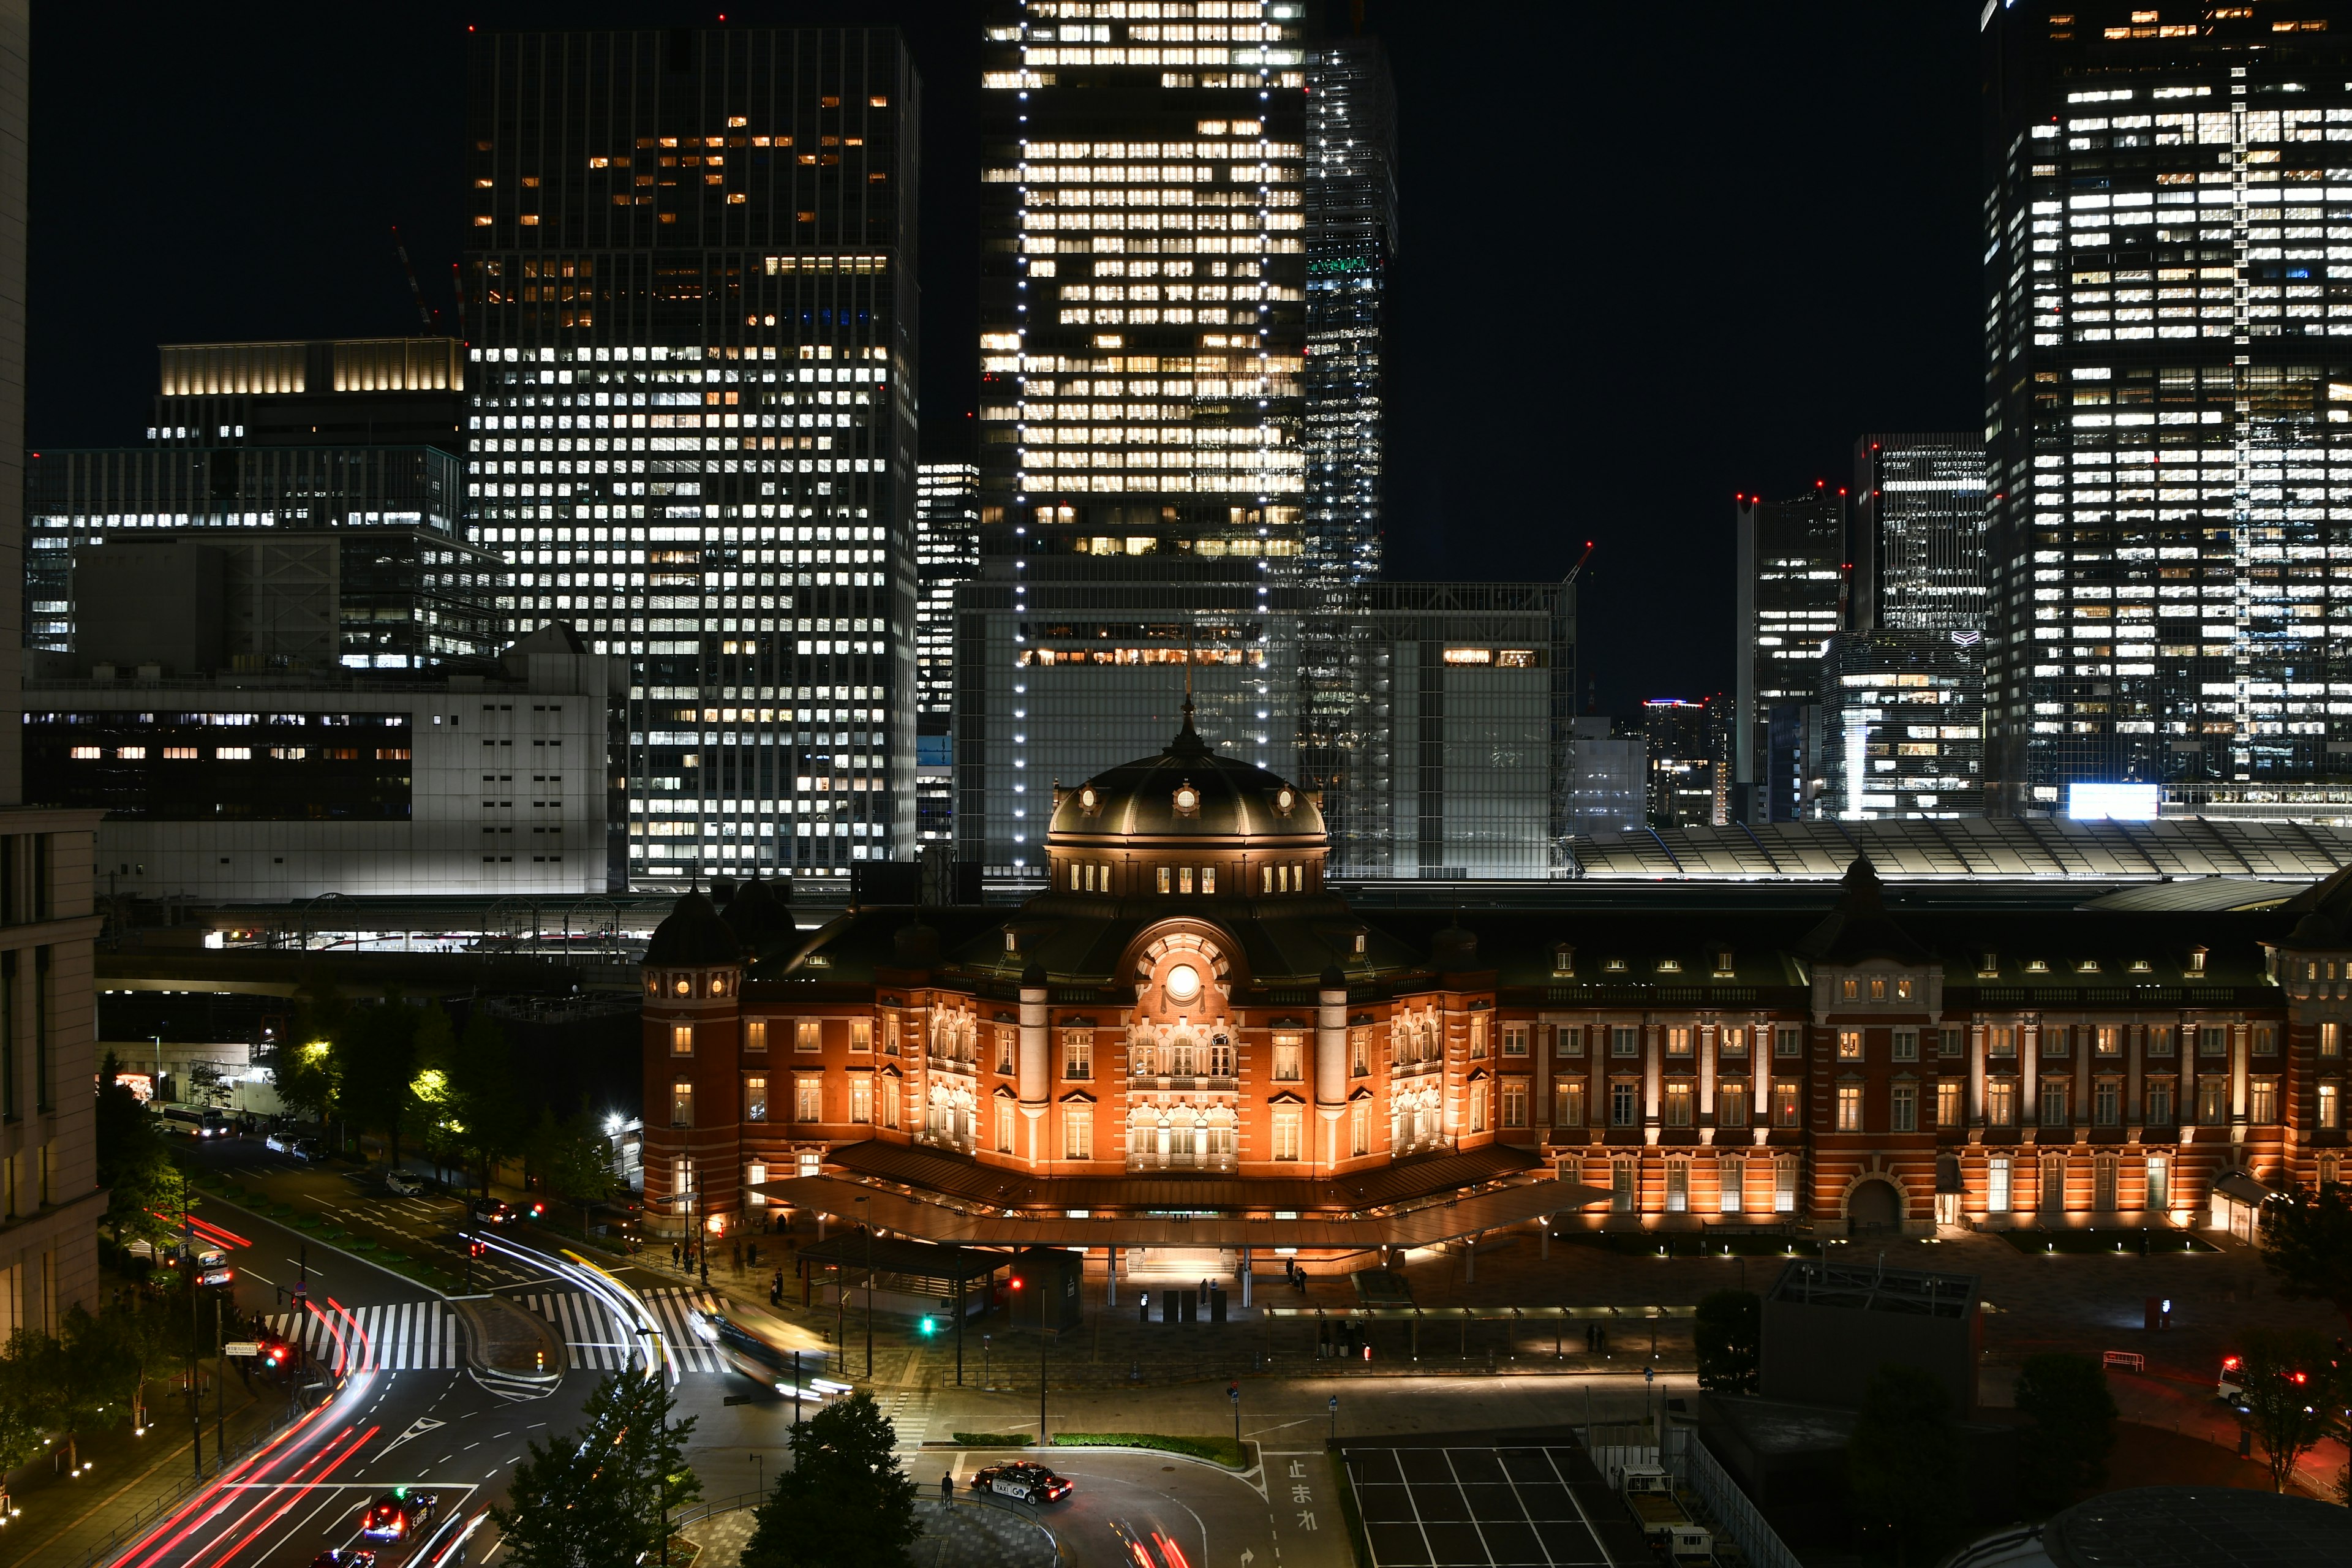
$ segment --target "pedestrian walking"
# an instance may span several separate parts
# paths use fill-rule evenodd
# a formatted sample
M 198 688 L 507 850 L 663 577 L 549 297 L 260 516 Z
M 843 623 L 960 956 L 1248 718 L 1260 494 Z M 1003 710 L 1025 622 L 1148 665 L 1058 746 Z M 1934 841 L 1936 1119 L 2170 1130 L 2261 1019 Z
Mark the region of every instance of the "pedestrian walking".
M 672 1241 L 670 1247 L 673 1269 L 680 1267 L 682 1251 L 681 1244 L 677 1241 Z
M 772 1306 L 780 1305 L 783 1289 L 782 1276 L 780 1268 L 773 1273 L 769 1294 Z
M 943 1503 L 952 1503 L 953 1489 L 952 1472 L 942 1474 L 940 1484 L 941 1500 Z

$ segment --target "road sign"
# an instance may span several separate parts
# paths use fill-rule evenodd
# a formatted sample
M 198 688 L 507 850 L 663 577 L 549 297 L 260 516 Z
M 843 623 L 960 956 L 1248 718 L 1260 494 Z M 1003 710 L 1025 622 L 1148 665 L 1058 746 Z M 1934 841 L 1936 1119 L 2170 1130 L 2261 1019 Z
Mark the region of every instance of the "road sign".
M 230 1342 L 224 1345 L 224 1354 L 232 1357 L 257 1357 L 260 1352 L 260 1345 L 255 1342 Z
M 1328 1401 L 1328 1409 L 1331 1413 L 1336 1414 L 1339 1406 L 1339 1400 L 1337 1395 L 1331 1395 Z

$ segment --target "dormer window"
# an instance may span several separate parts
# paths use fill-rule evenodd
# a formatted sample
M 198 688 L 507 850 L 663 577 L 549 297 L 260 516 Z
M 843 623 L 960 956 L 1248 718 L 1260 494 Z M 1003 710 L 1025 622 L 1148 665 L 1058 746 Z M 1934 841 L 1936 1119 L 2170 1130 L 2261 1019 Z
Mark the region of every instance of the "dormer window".
M 2100 972 L 2100 966 L 2096 959 L 2084 959 L 2078 962 L 2076 968 L 2077 973 L 2096 973 Z
M 2190 950 L 2189 956 L 2189 973 L 2195 975 L 2202 975 L 2206 971 L 2207 949 L 2201 946 Z
M 1681 972 L 1681 964 L 1677 959 L 1670 958 L 1663 958 L 1658 961 L 1657 971 L 1663 973 L 1676 973 Z
M 1009 930 L 1004 932 L 1004 951 L 1011 952 L 1018 952 L 1018 940 L 1017 933 Z
M 1574 976 L 1574 949 L 1570 944 L 1561 943 L 1554 945 L 1552 968 L 1556 975 Z
M 1730 950 L 1718 950 L 1716 954 L 1715 973 L 1719 976 L 1727 976 L 1734 973 L 1734 952 Z
M 2030 973 L 2047 973 L 2049 970 L 2048 963 L 2044 960 L 2035 959 L 2027 961 L 2025 967 L 2026 972 Z
M 1625 961 L 1621 958 L 1612 958 L 1604 961 L 1604 971 L 1608 973 L 1624 973 L 1626 966 Z
M 1980 953 L 1980 960 L 1979 974 L 1980 978 L 1998 976 L 2000 967 L 1998 954 L 1990 952 Z
M 2152 967 L 2150 962 L 2145 959 L 2137 959 L 2132 961 L 2129 966 L 2130 972 L 2136 973 L 2151 973 Z
M 1353 952 L 1360 956 L 1367 952 L 1367 937 L 1365 933 L 1359 932 L 1353 936 Z

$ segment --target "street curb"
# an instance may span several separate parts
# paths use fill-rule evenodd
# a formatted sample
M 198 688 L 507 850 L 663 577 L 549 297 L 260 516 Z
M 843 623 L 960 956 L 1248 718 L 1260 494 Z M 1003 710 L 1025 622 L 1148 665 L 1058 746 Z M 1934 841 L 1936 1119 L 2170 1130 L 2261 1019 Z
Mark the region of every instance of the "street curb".
M 1044 1447 L 1025 1445 L 1021 1447 L 978 1447 L 949 1441 L 926 1441 L 919 1446 L 922 1451 L 1022 1454 L 1101 1454 L 1153 1456 L 1196 1464 L 1234 1477 L 1245 1477 L 1258 1468 L 1263 1458 L 1237 1468 L 1173 1450 L 1123 1446 L 1057 1445 Z M 1258 1447 L 1255 1443 L 1244 1447 Z
M 452 1307 L 468 1326 L 467 1361 L 478 1370 L 502 1379 L 553 1386 L 571 1368 L 567 1350 L 546 1320 L 493 1294 L 488 1297 L 454 1299 Z M 495 1366 L 488 1362 L 484 1348 L 493 1340 L 485 1321 L 493 1309 L 500 1309 L 522 1320 L 539 1341 L 551 1372 L 521 1372 Z

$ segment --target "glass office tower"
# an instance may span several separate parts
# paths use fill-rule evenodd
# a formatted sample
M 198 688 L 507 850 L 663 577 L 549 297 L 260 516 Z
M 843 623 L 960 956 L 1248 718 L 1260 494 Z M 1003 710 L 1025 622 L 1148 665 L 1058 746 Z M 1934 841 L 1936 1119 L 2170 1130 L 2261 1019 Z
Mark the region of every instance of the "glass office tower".
M 611 761 L 626 783 L 631 884 L 674 888 L 694 873 L 845 878 L 855 861 L 908 858 L 914 834 L 917 79 L 898 35 L 886 28 L 726 28 L 479 35 L 470 55 L 467 148 L 470 528 L 515 567 L 514 625 L 568 619 L 596 649 L 628 660 L 625 719 Z
M 1813 491 L 1784 501 L 1768 502 L 1758 497 L 1738 497 L 1736 605 L 1738 662 L 1730 731 L 1726 737 L 1729 776 L 1718 779 L 1732 820 L 1763 821 L 1769 816 L 1759 789 L 1769 773 L 1771 710 L 1780 706 L 1800 707 L 1817 702 L 1826 642 L 1844 625 L 1846 584 L 1845 492 L 1819 483 Z
M 2064 812 L 2074 785 L 2124 785 L 2143 811 L 2335 820 L 2352 810 L 2352 4 L 2256 4 L 2157 11 L 2118 4 L 2001 5 L 1984 13 L 1986 425 L 1990 453 L 1992 600 L 1988 672 L 1995 811 Z
M 1985 557 L 1988 493 L 1984 444 L 1974 433 L 1868 434 L 1856 440 L 1853 500 L 1854 565 L 1849 620 L 1856 628 L 1983 632 L 1989 605 Z
M 1248 762 L 1291 773 L 1297 737 L 1296 616 L 1307 485 L 1304 423 L 1306 64 L 1296 5 L 1248 0 L 992 0 L 986 12 L 983 68 L 980 452 L 982 579 L 965 589 L 957 626 L 956 854 L 1001 876 L 1034 875 L 1054 779 L 1071 783 L 1163 743 L 1175 728 L 1189 671 L 1203 738 Z

